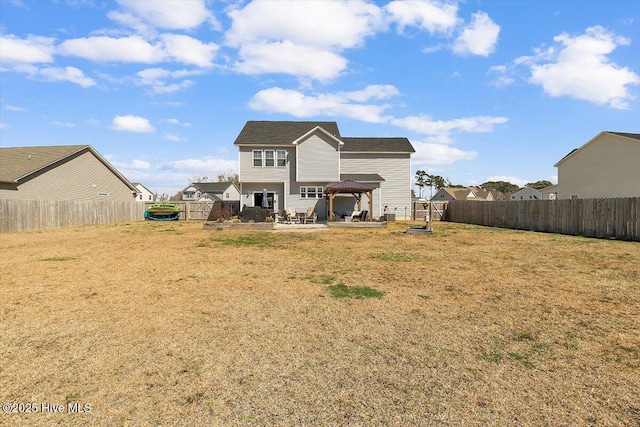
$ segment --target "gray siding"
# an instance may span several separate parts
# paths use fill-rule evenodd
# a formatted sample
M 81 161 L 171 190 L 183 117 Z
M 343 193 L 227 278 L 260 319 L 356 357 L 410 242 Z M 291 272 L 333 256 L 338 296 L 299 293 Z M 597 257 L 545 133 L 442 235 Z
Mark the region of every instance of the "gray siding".
M 279 182 L 288 181 L 290 173 L 290 169 L 296 164 L 291 161 L 295 157 L 295 152 L 293 148 L 275 147 L 253 147 L 241 146 L 239 149 L 239 176 L 240 182 Z M 283 150 L 287 151 L 287 159 L 285 167 L 253 167 L 253 151 L 257 149 L 262 150 Z
M 298 143 L 296 156 L 297 160 L 297 182 L 334 182 L 339 180 L 340 169 L 339 162 L 339 147 L 337 142 L 321 132 L 317 131 L 306 139 Z
M 73 157 L 61 164 L 44 170 L 32 178 L 22 183 L 14 190 L 8 189 L 9 185 L 0 187 L 0 199 L 46 200 L 75 200 L 80 201 L 99 200 L 122 201 L 135 201 L 132 190 L 90 152 L 86 151 L 81 154 Z M 108 193 L 107 197 L 98 193 Z
M 411 166 L 409 153 L 351 153 L 341 152 L 341 173 L 345 174 L 352 173 L 376 173 L 383 177 L 385 181 L 380 184 L 379 197 L 376 199 L 374 190 L 374 210 L 373 217 L 380 217 L 384 212 L 385 204 L 389 213 L 395 213 L 397 219 L 410 219 L 411 213 Z M 367 199 L 363 196 L 363 202 Z

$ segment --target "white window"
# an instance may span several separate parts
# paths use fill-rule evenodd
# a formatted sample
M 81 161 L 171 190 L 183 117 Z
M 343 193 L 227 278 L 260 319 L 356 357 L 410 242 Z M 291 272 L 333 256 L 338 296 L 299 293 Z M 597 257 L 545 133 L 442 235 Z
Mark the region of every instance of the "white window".
M 228 199 L 229 199 L 230 196 L 228 192 L 226 193 L 225 194 L 225 198 Z
M 286 150 L 253 150 L 253 167 L 286 167 Z
M 267 167 L 274 167 L 275 165 L 275 154 L 274 150 L 266 150 L 264 151 L 265 165 Z
M 262 167 L 263 165 L 263 161 L 262 163 L 263 157 L 263 152 L 260 150 L 253 150 L 253 166 L 256 167 Z
M 317 187 L 301 186 L 300 189 L 300 196 L 301 198 L 312 199 L 317 199 L 322 198 L 323 191 L 323 187 Z

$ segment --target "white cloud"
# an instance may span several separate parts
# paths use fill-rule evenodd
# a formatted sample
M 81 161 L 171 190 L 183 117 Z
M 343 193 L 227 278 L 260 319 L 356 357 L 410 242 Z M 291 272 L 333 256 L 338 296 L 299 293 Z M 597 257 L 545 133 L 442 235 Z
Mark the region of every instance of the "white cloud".
M 474 55 L 487 56 L 494 52 L 497 43 L 500 30 L 500 26 L 493 22 L 489 16 L 484 12 L 481 11 L 472 15 L 472 21 L 468 26 L 464 28 L 456 40 L 453 47 L 453 51 L 458 54 L 465 55 Z
M 117 0 L 123 10 L 110 12 L 107 16 L 121 23 L 137 29 L 144 29 L 145 25 L 157 28 L 173 30 L 188 30 L 196 28 L 205 22 L 209 22 L 214 28 L 219 28 L 220 26 L 216 19 L 207 8 L 204 0 L 176 1 L 154 0 Z
M 0 121 L 0 129 L 7 129 L 9 127 L 7 123 L 3 122 Z
M 485 132 L 492 132 L 495 125 L 507 123 L 508 119 L 504 117 L 478 116 L 444 121 L 440 120 L 434 121 L 428 116 L 411 116 L 392 120 L 392 124 L 418 133 L 430 135 L 446 135 L 453 131 L 474 132 L 472 133 Z
M 176 62 L 204 68 L 212 66 L 214 57 L 219 47 L 214 43 L 204 43 L 190 36 L 173 34 L 162 34 L 154 45 L 140 36 L 134 35 L 120 38 L 104 36 L 70 39 L 65 41 L 58 46 L 58 52 L 63 55 L 75 56 L 94 61 L 103 62 L 125 62 L 150 64 L 164 62 Z
M 383 11 L 375 5 L 362 1 L 347 1 L 343 0 L 302 2 L 296 0 L 292 1 L 265 2 L 263 1 L 251 2 L 241 9 L 232 9 L 227 13 L 232 20 L 232 26 L 225 36 L 227 45 L 237 47 L 264 41 L 270 42 L 287 40 L 297 45 L 336 50 L 361 46 L 365 38 L 374 35 L 377 30 L 383 27 Z
M 174 118 L 167 118 L 169 119 L 165 119 L 161 120 L 161 122 L 168 123 L 174 125 L 178 125 L 186 127 L 190 127 L 192 125 L 188 122 L 180 122 L 178 119 Z
M 129 115 L 123 116 L 115 116 L 112 121 L 111 129 L 119 131 L 124 131 L 140 133 L 150 133 L 155 132 L 155 128 L 151 125 L 148 119 L 139 116 Z
M 5 105 L 4 108 L 5 110 L 17 112 L 24 112 L 27 110 L 23 108 L 22 107 L 9 105 Z
M 167 83 L 167 79 L 180 79 L 186 76 L 203 74 L 201 70 L 183 70 L 171 71 L 160 68 L 148 68 L 137 73 L 137 78 L 134 80 L 137 85 L 144 86 L 151 86 L 151 89 L 156 93 L 170 93 L 185 89 L 192 86 L 195 83 L 191 80 L 186 79 L 175 83 Z
M 412 156 L 412 165 L 419 168 L 424 167 L 444 166 L 449 165 L 458 161 L 467 160 L 474 160 L 477 156 L 477 152 L 473 151 L 464 151 L 447 144 L 443 144 L 417 141 L 413 140 L 411 143 L 416 151 Z
M 55 49 L 54 45 L 55 39 L 44 37 L 30 36 L 25 39 L 21 39 L 12 34 L 0 36 L 0 60 L 3 65 L 10 63 L 49 63 L 53 62 L 53 56 Z
M 281 73 L 310 78 L 322 81 L 330 80 L 335 78 L 347 68 L 347 60 L 339 54 L 311 46 L 305 46 L 297 45 L 290 41 L 281 42 L 263 42 L 244 45 L 239 50 L 240 59 L 234 66 L 235 70 L 241 73 L 252 75 L 267 73 Z
M 162 61 L 165 58 L 165 54 L 160 46 L 151 44 L 142 38 L 134 35 L 129 37 L 115 38 L 105 36 L 71 39 L 65 41 L 58 46 L 59 54 L 77 56 L 89 60 L 102 62 L 115 61 L 139 63 L 154 63 Z
M 277 87 L 263 90 L 254 95 L 249 104 L 249 108 L 255 110 L 290 114 L 296 117 L 305 118 L 317 116 L 342 117 L 347 117 L 371 123 L 387 122 L 390 118 L 382 115 L 388 109 L 390 105 L 365 104 L 371 100 L 386 99 L 395 96 L 399 93 L 395 87 L 390 85 L 372 85 L 360 91 L 348 92 L 341 92 L 330 94 L 306 95 L 299 91 L 283 89 Z
M 410 26 L 424 29 L 431 33 L 449 33 L 455 28 L 459 20 L 457 16 L 458 10 L 458 6 L 455 4 L 436 1 L 425 2 L 411 1 L 393 1 L 384 7 L 386 11 L 390 16 L 390 20 L 397 23 L 400 31 L 403 31 L 405 27 Z
M 129 162 L 122 162 L 110 159 L 114 157 L 112 154 L 111 156 L 106 156 L 111 164 L 119 170 L 122 171 L 136 171 L 147 170 L 151 169 L 151 165 L 149 162 L 142 160 L 134 159 Z M 129 176 L 129 173 L 125 173 L 126 176 Z
M 347 61 L 340 53 L 345 49 L 362 46 L 366 37 L 372 36 L 384 26 L 382 10 L 376 6 L 362 1 L 315 1 L 309 2 L 289 1 L 277 2 L 251 2 L 243 8 L 231 9 L 228 13 L 232 21 L 232 26 L 225 36 L 226 45 L 239 49 L 240 60 L 235 64 L 235 69 L 243 74 L 283 73 L 320 80 L 329 80 L 335 78 L 346 69 Z
M 607 105 L 619 109 L 627 109 L 632 98 L 628 86 L 640 84 L 640 76 L 628 68 L 619 66 L 610 62 L 607 56 L 618 47 L 628 45 L 630 40 L 615 35 L 602 27 L 596 26 L 587 29 L 584 34 L 573 37 L 565 33 L 555 37 L 556 46 L 552 49 L 539 50 L 536 56 L 520 59 L 521 63 L 529 65 L 531 69 L 530 83 L 540 85 L 549 96 L 556 97 L 566 96 L 600 105 Z M 547 61 L 549 57 L 554 58 L 548 63 L 539 63 Z
M 75 127 L 76 125 L 75 123 L 69 122 L 51 121 L 50 124 L 55 126 L 66 127 Z
M 164 34 L 159 37 L 163 44 L 164 51 L 169 58 L 181 63 L 193 65 L 204 68 L 212 66 L 215 54 L 219 48 L 215 43 L 204 43 L 194 38 L 185 35 L 169 34 Z
M 87 87 L 95 86 L 96 82 L 91 78 L 84 75 L 83 71 L 74 67 L 68 66 L 63 68 L 55 67 L 49 67 L 43 68 L 38 71 L 38 75 L 50 81 L 66 81 L 74 83 L 86 88 Z
M 180 142 L 184 140 L 184 139 L 174 134 L 167 133 L 166 135 L 165 133 L 165 139 L 171 141 L 176 142 Z

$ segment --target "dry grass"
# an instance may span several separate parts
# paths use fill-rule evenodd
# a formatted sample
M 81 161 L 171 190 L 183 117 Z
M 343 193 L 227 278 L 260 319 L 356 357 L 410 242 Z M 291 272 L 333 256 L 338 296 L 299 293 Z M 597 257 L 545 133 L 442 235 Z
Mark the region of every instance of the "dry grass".
M 138 223 L 2 235 L 0 265 L 0 402 L 91 403 L 90 414 L 1 414 L 2 425 L 388 425 L 505 425 L 640 426 L 640 244 L 451 224 L 437 224 L 433 236 L 404 235 L 405 222 L 382 229 L 334 229 L 316 233 L 235 232 L 203 230 L 200 223 Z M 351 288 L 364 287 L 384 293 L 380 298 L 333 298 L 329 287 L 341 284 Z

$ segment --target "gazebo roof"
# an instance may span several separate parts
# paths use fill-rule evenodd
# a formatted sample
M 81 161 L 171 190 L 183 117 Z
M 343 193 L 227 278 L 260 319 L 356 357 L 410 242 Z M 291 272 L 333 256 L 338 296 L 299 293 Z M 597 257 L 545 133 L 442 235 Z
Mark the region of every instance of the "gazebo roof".
M 350 180 L 346 180 L 341 182 L 327 186 L 324 191 L 325 194 L 344 193 L 356 193 L 371 192 L 375 189 L 370 185 Z

